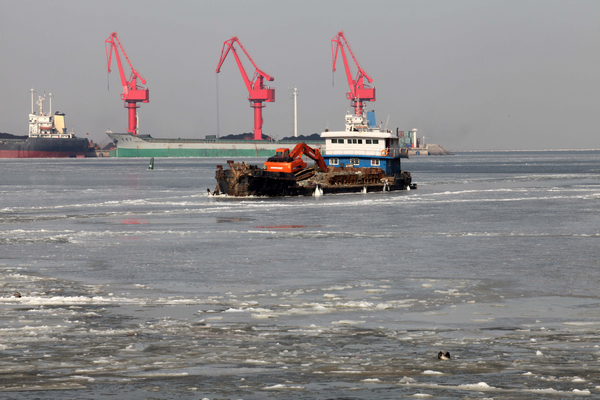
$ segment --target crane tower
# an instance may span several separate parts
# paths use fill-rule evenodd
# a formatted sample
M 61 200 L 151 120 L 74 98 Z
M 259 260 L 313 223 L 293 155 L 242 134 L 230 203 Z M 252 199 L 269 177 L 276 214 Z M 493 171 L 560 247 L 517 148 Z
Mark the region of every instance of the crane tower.
M 138 107 L 137 102 L 149 103 L 149 89 L 137 84 L 139 79 L 142 85 L 146 85 L 146 80 L 134 69 L 115 32 L 113 32 L 105 41 L 105 48 L 107 57 L 108 69 L 109 74 L 111 71 L 111 65 L 113 50 L 117 61 L 121 81 L 123 88 L 123 92 L 120 97 L 125 102 L 124 106 L 128 111 L 128 127 L 127 132 L 136 135 L 138 131 L 136 111 Z M 118 49 L 119 47 L 128 63 L 131 70 L 131 74 L 129 80 L 127 80 L 123 69 Z
M 234 56 L 243 79 L 249 93 L 248 99 L 254 109 L 254 140 L 263 140 L 262 135 L 262 129 L 263 121 L 262 114 L 263 102 L 275 102 L 275 89 L 270 87 L 264 86 L 264 80 L 271 81 L 275 79 L 258 68 L 237 37 L 235 36 L 224 42 L 219 62 L 215 73 L 219 73 L 222 65 L 230 50 Z M 240 48 L 254 67 L 255 71 L 252 79 L 249 78 L 234 46 L 236 42 Z
M 375 88 L 368 85 L 373 82 L 365 71 L 361 68 L 345 38 L 343 31 L 340 31 L 331 41 L 333 64 L 333 72 L 335 72 L 338 52 L 341 52 L 343 59 L 345 69 L 348 83 L 350 90 L 345 96 L 351 100 L 351 105 L 355 111 L 355 115 L 360 116 L 363 114 L 364 102 L 369 101 L 375 101 Z M 348 60 L 343 47 L 347 49 L 358 70 L 355 78 L 352 77 Z

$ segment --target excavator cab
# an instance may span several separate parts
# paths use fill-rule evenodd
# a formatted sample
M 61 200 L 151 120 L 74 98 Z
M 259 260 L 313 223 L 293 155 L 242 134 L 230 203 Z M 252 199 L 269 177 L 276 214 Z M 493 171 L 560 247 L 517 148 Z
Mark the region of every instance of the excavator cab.
M 277 149 L 273 158 L 288 158 L 290 150 L 281 148 L 282 149 Z
M 280 172 L 293 173 L 303 169 L 307 167 L 307 164 L 300 158 L 295 158 L 290 156 L 290 150 L 286 148 L 277 149 L 274 156 L 269 158 L 265 164 L 266 170 L 272 172 Z

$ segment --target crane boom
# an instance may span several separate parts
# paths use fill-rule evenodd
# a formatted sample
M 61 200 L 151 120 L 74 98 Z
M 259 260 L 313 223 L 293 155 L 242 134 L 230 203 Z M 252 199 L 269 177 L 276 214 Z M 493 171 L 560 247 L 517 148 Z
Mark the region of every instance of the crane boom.
M 111 66 L 113 50 L 116 58 L 122 85 L 123 91 L 121 98 L 125 102 L 124 107 L 128 109 L 128 132 L 134 135 L 138 132 L 136 112 L 138 102 L 149 103 L 149 89 L 137 84 L 139 79 L 142 85 L 146 84 L 146 80 L 139 74 L 132 65 L 115 32 L 113 32 L 105 41 L 105 46 L 107 61 L 108 73 L 111 73 Z M 118 49 L 122 52 L 131 70 L 129 80 L 126 79 Z
M 248 98 L 254 111 L 254 140 L 262 140 L 262 129 L 263 121 L 262 114 L 263 102 L 275 102 L 275 89 L 264 86 L 264 80 L 273 81 L 274 78 L 261 70 L 257 66 L 236 36 L 230 39 L 225 41 L 223 45 L 220 59 L 215 73 L 219 73 L 222 65 L 230 50 L 233 54 L 249 94 Z M 252 79 L 249 78 L 234 46 L 236 42 L 251 63 L 255 69 Z
M 336 72 L 336 66 L 338 53 L 342 54 L 345 70 L 350 91 L 346 93 L 347 98 L 351 100 L 351 104 L 355 111 L 355 115 L 363 115 L 364 102 L 369 101 L 375 101 L 375 88 L 367 85 L 373 81 L 371 77 L 361 68 L 350 47 L 344 35 L 343 31 L 340 31 L 331 41 L 333 65 L 333 72 Z M 358 70 L 355 78 L 353 78 L 351 72 L 348 60 L 344 48 L 346 47 Z

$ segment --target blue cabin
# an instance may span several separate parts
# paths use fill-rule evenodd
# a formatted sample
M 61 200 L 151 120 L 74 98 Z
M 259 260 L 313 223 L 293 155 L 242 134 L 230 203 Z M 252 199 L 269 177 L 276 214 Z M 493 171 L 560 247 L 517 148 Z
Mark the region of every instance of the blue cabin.
M 327 165 L 337 167 L 347 166 L 352 167 L 377 167 L 382 169 L 389 177 L 401 171 L 400 158 L 406 158 L 406 149 L 401 148 L 398 133 L 382 129 L 376 125 L 374 111 L 362 115 L 346 114 L 346 127 L 344 131 L 327 131 L 320 134 L 325 141 L 325 148 L 321 153 Z

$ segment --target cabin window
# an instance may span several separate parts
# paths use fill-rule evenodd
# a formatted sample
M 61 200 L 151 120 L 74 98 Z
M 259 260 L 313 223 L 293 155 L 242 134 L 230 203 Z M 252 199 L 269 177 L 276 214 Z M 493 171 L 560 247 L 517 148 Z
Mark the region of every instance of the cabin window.
M 332 143 L 337 143 L 337 139 L 331 139 L 331 143 L 334 144 Z
M 359 159 L 357 158 L 350 158 L 350 164 L 353 165 L 359 165 Z
M 347 143 L 350 144 L 352 144 L 352 139 L 347 139 Z
M 378 139 L 373 139 L 373 144 L 378 144 Z
M 366 139 L 366 144 L 371 144 L 372 143 L 371 139 Z
M 358 144 L 362 144 L 362 139 L 358 139 Z
M 371 165 L 374 166 L 379 166 L 380 164 L 380 160 L 378 159 L 371 159 Z
M 330 158 L 329 160 L 329 164 L 332 165 L 339 165 L 339 159 L 337 158 Z
M 353 139 L 353 144 L 357 144 L 357 139 Z

